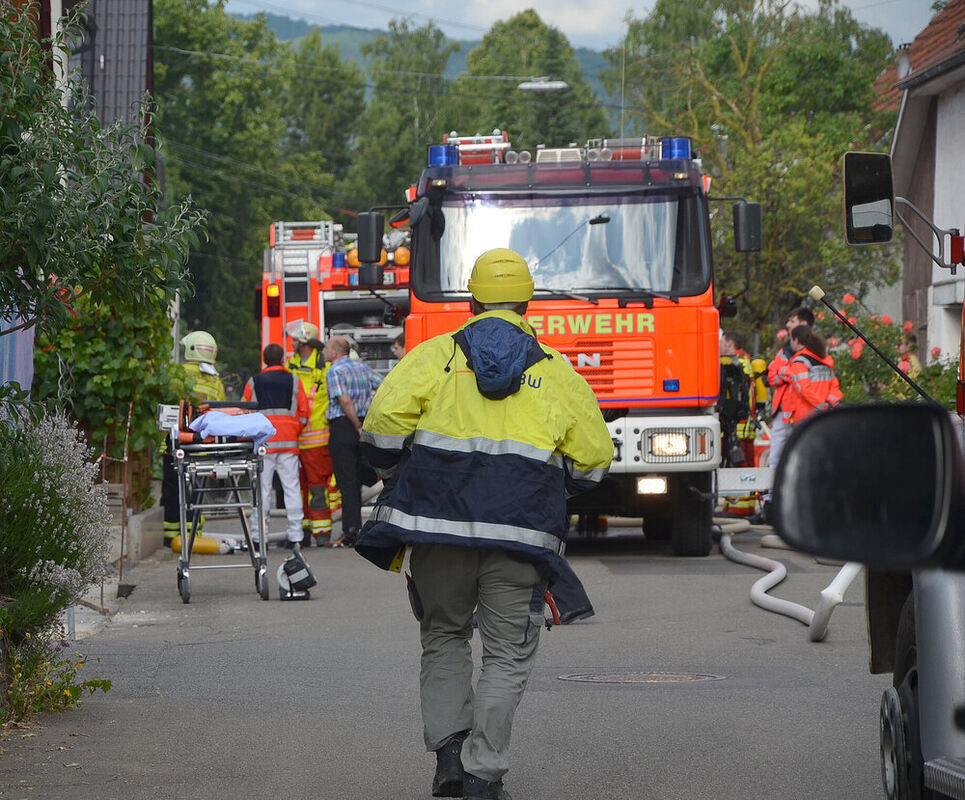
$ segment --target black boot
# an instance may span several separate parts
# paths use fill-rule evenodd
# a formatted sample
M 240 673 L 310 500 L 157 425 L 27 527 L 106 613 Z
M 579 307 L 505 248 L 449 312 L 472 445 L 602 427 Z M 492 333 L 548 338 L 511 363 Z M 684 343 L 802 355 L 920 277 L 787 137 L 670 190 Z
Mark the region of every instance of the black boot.
M 432 784 L 432 797 L 463 797 L 463 781 L 464 773 L 461 761 L 461 753 L 462 745 L 468 735 L 468 731 L 464 731 L 457 734 L 446 743 L 443 747 L 436 750 L 437 765 Z
M 511 795 L 503 788 L 502 780 L 488 781 L 468 773 L 464 773 L 463 786 L 463 795 L 466 800 L 512 800 Z

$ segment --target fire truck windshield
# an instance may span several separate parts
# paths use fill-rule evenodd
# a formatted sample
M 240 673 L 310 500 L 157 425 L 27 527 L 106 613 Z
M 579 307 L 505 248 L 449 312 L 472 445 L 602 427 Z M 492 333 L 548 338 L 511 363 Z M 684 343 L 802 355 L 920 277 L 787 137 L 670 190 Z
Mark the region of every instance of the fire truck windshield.
M 529 264 L 537 287 L 558 292 L 579 291 L 588 294 L 649 293 L 675 297 L 699 294 L 709 286 L 711 265 L 706 209 L 703 197 L 692 187 L 633 193 L 537 196 L 448 193 L 441 206 L 445 220 L 443 236 L 421 256 L 414 280 L 417 295 L 465 293 L 472 266 L 479 254 L 493 247 L 508 247 L 522 254 Z

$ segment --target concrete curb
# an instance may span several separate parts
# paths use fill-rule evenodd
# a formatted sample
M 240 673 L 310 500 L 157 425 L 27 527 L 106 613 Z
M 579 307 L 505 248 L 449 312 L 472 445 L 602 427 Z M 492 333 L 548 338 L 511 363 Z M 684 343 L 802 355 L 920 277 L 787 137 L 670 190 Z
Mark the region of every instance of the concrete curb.
M 163 541 L 163 508 L 156 506 L 150 509 L 128 517 L 125 526 L 113 525 L 111 531 L 111 560 L 102 579 L 92 584 L 75 605 L 65 609 L 63 620 L 69 639 L 81 640 L 102 629 L 125 602 L 124 589 L 133 583 L 131 572 L 139 562 L 164 556 Z M 121 539 L 122 531 L 125 539 L 123 549 L 124 555 L 123 570 L 120 566 Z

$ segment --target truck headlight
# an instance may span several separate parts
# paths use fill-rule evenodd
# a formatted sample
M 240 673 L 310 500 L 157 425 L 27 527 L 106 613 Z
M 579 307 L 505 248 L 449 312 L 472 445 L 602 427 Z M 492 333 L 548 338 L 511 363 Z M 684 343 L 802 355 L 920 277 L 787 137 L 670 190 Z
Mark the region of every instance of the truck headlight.
M 647 494 L 667 494 L 667 478 L 658 476 L 644 476 L 637 479 L 637 493 L 642 495 Z
M 654 432 L 650 438 L 650 450 L 653 455 L 665 457 L 680 457 L 688 455 L 689 451 L 689 440 L 687 434 L 683 432 Z

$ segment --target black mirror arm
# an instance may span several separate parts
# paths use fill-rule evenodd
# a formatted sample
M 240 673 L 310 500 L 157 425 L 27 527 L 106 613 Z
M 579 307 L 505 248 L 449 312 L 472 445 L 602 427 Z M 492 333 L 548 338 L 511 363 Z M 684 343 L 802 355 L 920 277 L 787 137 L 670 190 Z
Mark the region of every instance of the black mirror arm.
M 895 214 L 902 223 L 905 229 L 919 245 L 935 264 L 943 268 L 949 269 L 952 275 L 957 274 L 957 262 L 945 263 L 944 236 L 955 237 L 961 236 L 959 230 L 954 228 L 946 230 L 938 228 L 925 214 L 906 198 L 895 196 L 895 203 L 905 205 L 914 212 L 916 216 L 932 230 L 938 241 L 939 253 L 937 257 L 933 254 L 931 246 L 927 245 L 909 225 L 905 218 L 896 209 Z

